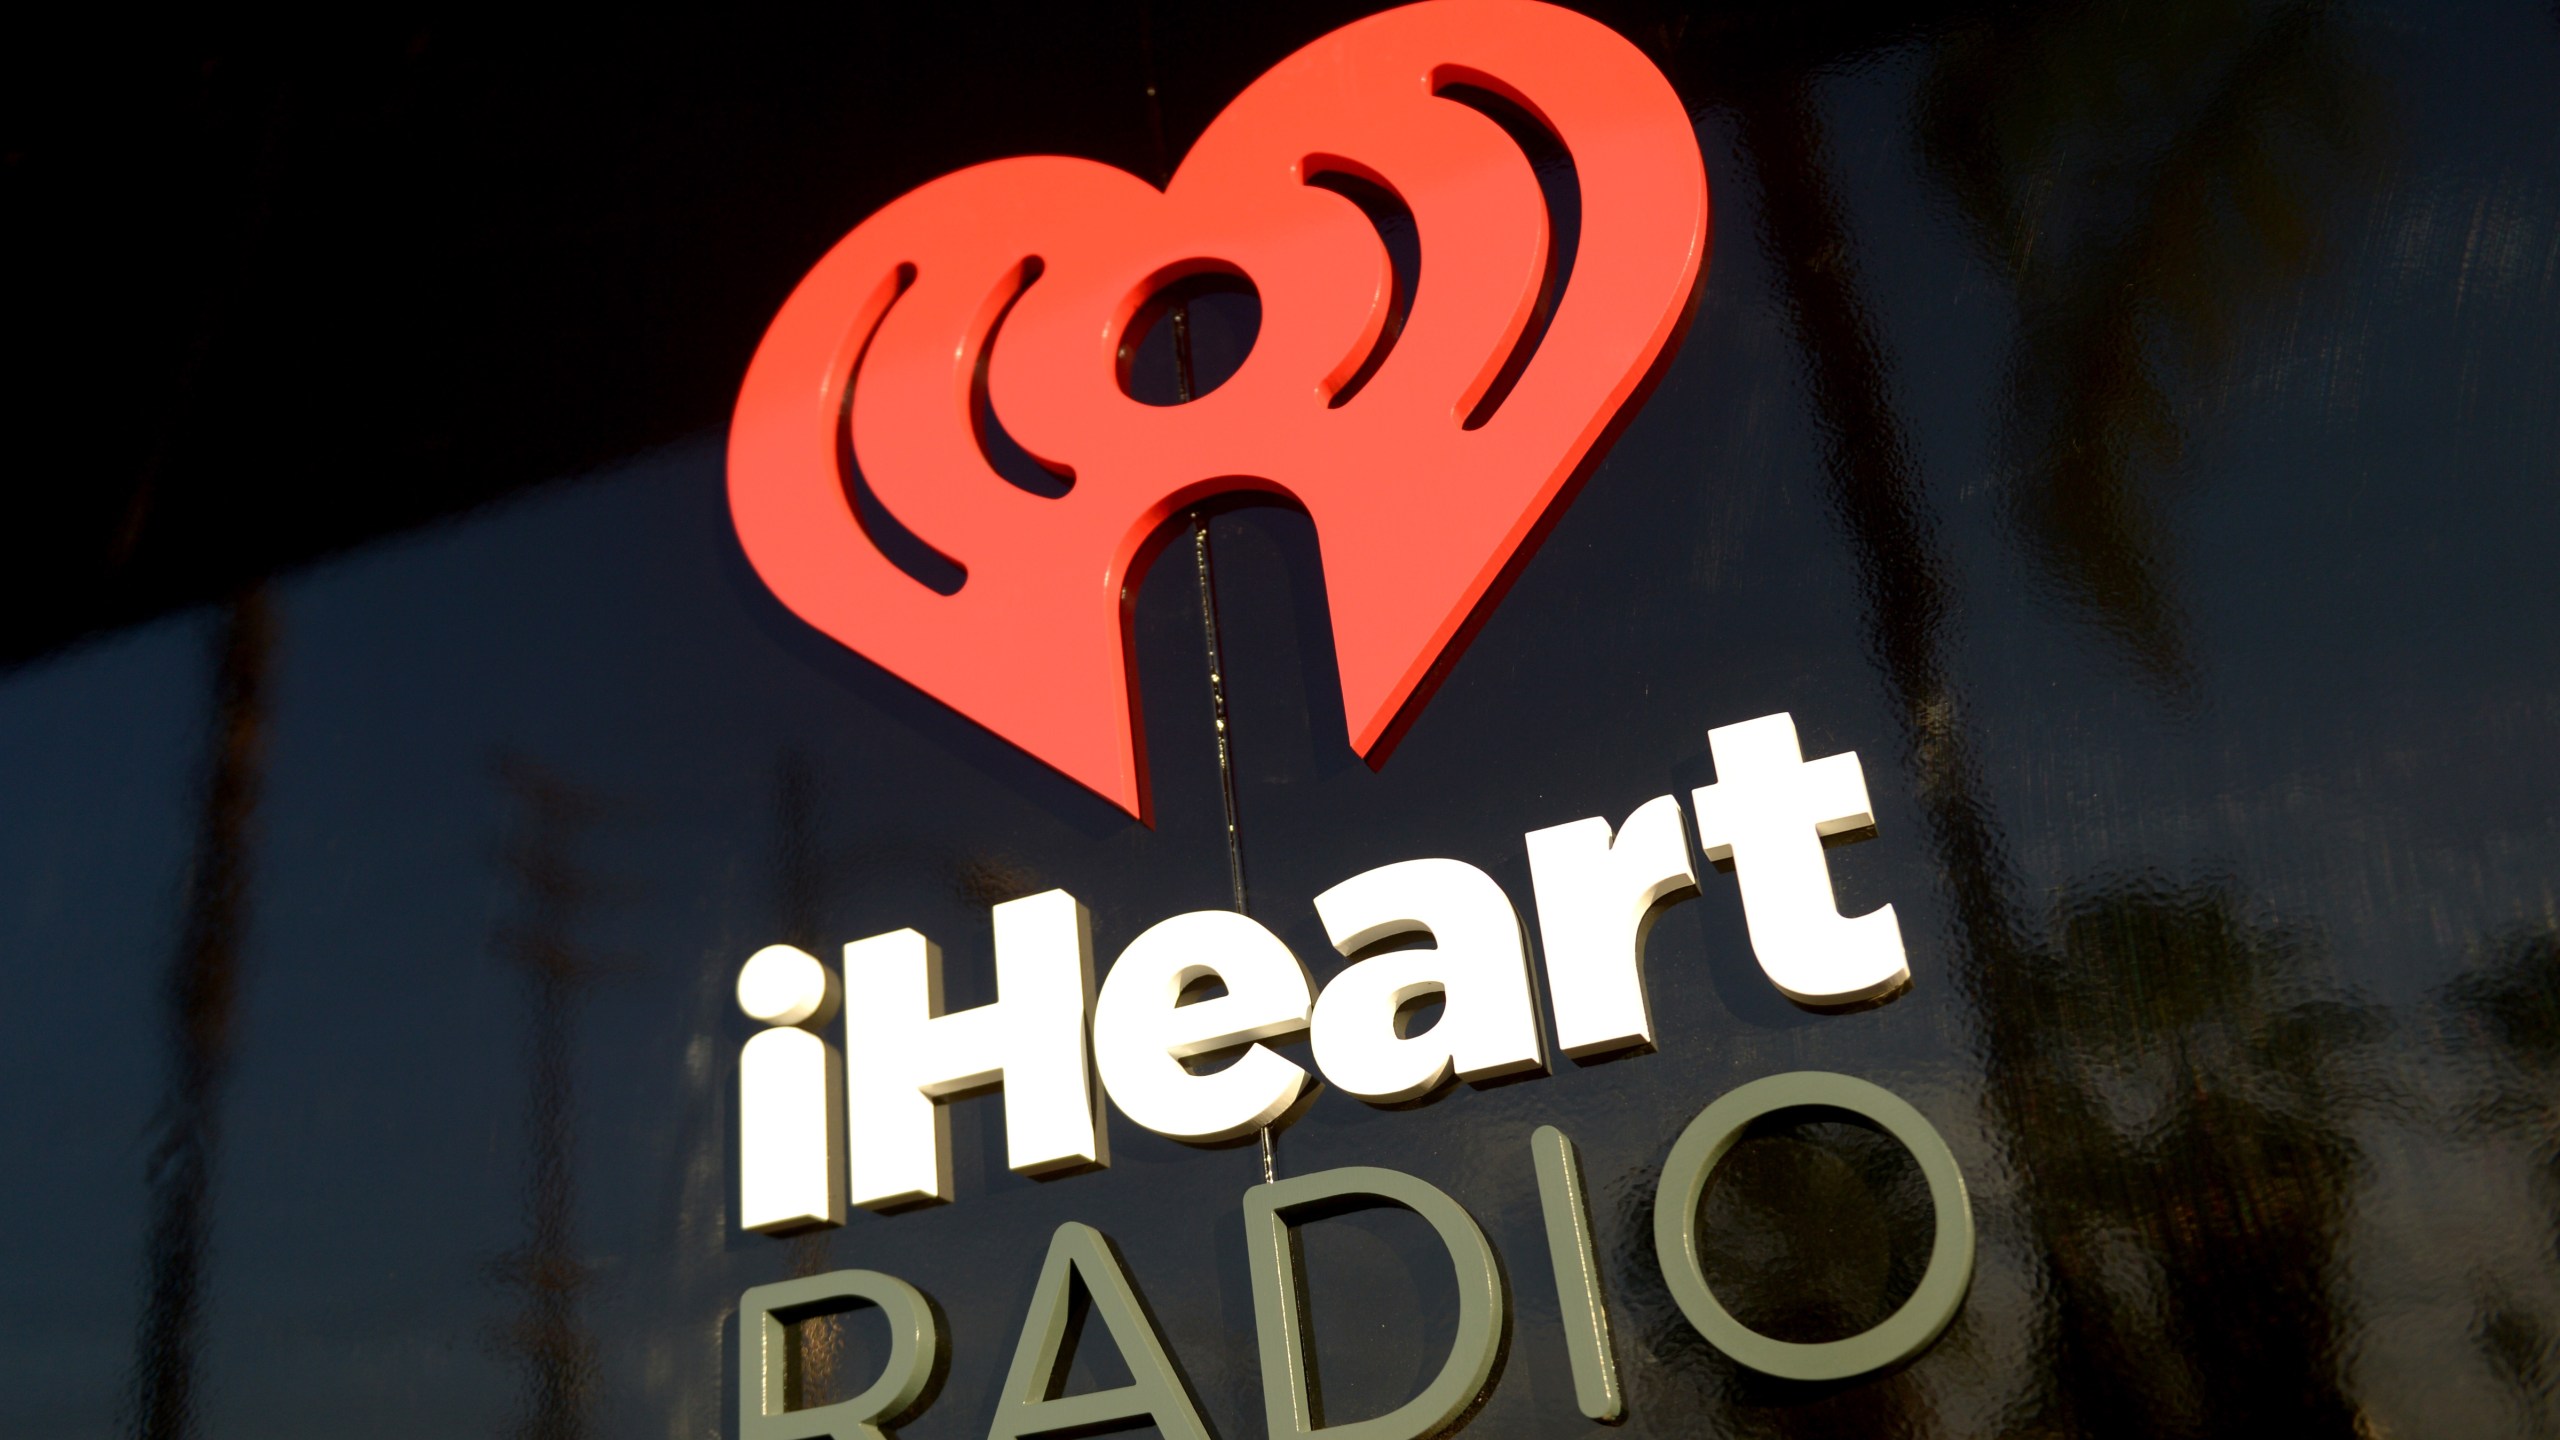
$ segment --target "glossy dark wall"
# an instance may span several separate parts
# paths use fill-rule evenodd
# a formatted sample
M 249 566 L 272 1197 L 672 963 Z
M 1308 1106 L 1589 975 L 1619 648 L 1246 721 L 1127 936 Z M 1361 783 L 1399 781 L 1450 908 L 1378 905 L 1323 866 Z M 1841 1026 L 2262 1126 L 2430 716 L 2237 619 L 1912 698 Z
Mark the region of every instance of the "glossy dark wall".
M 1357 12 L 1180 10 L 520 28 L 30 35 L 5 60 L 13 488 L 0 686 L 0 1430 L 13 1436 L 724 1435 L 736 1425 L 735 1301 L 749 1284 L 855 1265 L 899 1273 L 942 1305 L 955 1358 L 913 1437 L 982 1435 L 1051 1229 L 1081 1219 L 1113 1236 L 1219 1436 L 1262 1432 L 1239 1206 L 1259 1150 L 1183 1148 L 1114 1119 L 1108 1171 L 1038 1182 L 1005 1171 L 997 1101 L 956 1109 L 957 1203 L 783 1241 L 736 1230 L 736 965 L 778 939 L 818 948 L 911 924 L 947 947 L 955 1006 L 992 998 L 988 905 L 1057 885 L 1091 905 L 1101 957 L 1172 912 L 1242 903 L 1330 976 L 1310 896 L 1373 864 L 1440 854 L 1486 866 L 1529 909 L 1521 833 L 1708 783 L 1707 727 L 1786 709 L 1815 753 L 1861 754 L 1878 831 L 1829 853 L 1844 912 L 1896 906 L 1916 977 L 1902 996 L 1848 1015 L 1799 1010 L 1760 977 L 1727 872 L 1663 917 L 1648 952 L 1659 1051 L 1383 1110 L 1328 1092 L 1275 1137 L 1279 1173 L 1385 1163 L 1449 1190 L 1494 1238 L 1515 1306 L 1506 1360 L 1470 1435 L 1576 1434 L 1527 1137 L 1554 1122 L 1582 1145 L 1634 1435 L 2552 1435 L 2560 1414 L 2560 17 L 2548 5 L 2289 7 L 2203 1 L 2143 7 L 1608 9 L 1689 100 L 1714 191 L 1715 245 L 1695 323 L 1657 388 L 1382 769 L 1345 744 L 1312 528 L 1290 510 L 1229 507 L 1163 556 L 1134 607 L 1159 823 L 1144 829 L 796 621 L 747 571 L 724 514 L 721 426 L 755 336 L 807 264 L 879 203 L 958 164 L 1033 150 L 1088 154 L 1154 178 L 1254 74 Z M 1652 1184 L 1681 1124 L 1734 1084 L 1791 1068 L 1841 1069 L 1899 1091 L 1947 1136 L 1972 1182 L 1982 1259 L 1955 1327 L 1905 1370 L 1830 1388 L 1755 1379 L 1691 1333 L 1652 1266 Z M 1747 1142 L 1704 1206 L 1718 1292 L 1772 1334 L 1819 1339 L 1871 1324 L 1914 1284 L 1927 1207 L 1897 1156 L 1854 1126 L 1800 1126 Z M 1306 1238 L 1327 1413 L 1383 1412 L 1436 1367 L 1455 1293 L 1419 1228 L 1391 1214 L 1325 1222 Z M 872 1338 L 818 1335 L 813 1389 L 858 1387 Z M 1231 748 L 1212 729 L 1212 633 Z

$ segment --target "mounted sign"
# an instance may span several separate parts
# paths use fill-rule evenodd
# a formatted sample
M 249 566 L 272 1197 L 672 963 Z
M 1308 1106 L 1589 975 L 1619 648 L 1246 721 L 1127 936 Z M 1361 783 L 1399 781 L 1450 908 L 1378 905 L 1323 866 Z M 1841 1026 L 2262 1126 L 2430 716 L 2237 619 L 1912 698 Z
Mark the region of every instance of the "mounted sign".
M 731 430 L 729 498 L 741 542 L 762 579 L 802 618 L 1136 815 L 1149 805 L 1129 656 L 1128 595 L 1180 510 L 1215 493 L 1266 492 L 1303 505 L 1318 528 L 1351 742 L 1374 762 L 1507 575 L 1527 554 L 1686 319 L 1706 253 L 1707 186 L 1690 121 L 1668 83 L 1631 45 L 1585 17 L 1523 0 L 1433 0 L 1351 24 L 1281 62 L 1218 116 L 1162 191 L 1110 167 L 1056 156 L 1000 160 L 941 178 L 891 203 L 833 248 L 786 302 L 752 361 Z M 1452 1082 L 1545 1072 L 1553 1040 L 1576 1058 L 1652 1045 L 1642 954 L 1652 915 L 1700 886 L 1680 800 L 1661 795 L 1615 826 L 1596 816 L 1527 835 L 1540 963 L 1513 900 L 1483 869 L 1453 858 L 1418 858 L 1353 875 L 1311 899 L 1328 942 L 1351 962 L 1323 985 L 1264 923 L 1231 910 L 1177 914 L 1137 934 L 1098 982 L 1088 912 L 1062 889 L 993 906 L 997 999 L 947 1012 L 937 947 L 910 928 L 846 944 L 841 975 L 795 946 L 765 947 L 740 971 L 739 1005 L 765 1026 L 740 1056 L 742 1227 L 773 1235 L 955 1198 L 947 1101 L 1000 1087 L 1009 1167 L 1030 1174 L 1108 1165 L 1106 1101 L 1145 1130 L 1199 1145 L 1250 1135 L 1291 1111 L 1314 1078 L 1371 1105 L 1405 1104 Z M 1655 1248 L 1681 1308 L 1713 1343 L 1770 1374 L 1832 1379 L 1895 1363 L 1942 1331 L 1971 1273 L 1971 1215 L 1946 1146 L 1909 1105 L 1849 1077 L 1800 1075 L 1750 1085 L 1705 1110 L 1673 1150 Z M 1411 1440 L 1459 1423 L 1499 1373 L 1508 1301 L 1491 1242 L 1459 1201 L 1416 1177 L 1369 1166 L 1277 1178 L 1243 1194 L 1266 1417 L 1273 1436 Z M 1927 1282 L 1883 1327 L 1835 1345 L 1791 1345 L 1741 1328 L 1708 1291 L 1694 1251 L 1695 1192 L 1751 1116 L 1810 1105 L 1874 1117 L 1921 1160 L 1938 1212 Z M 1805 761 L 1784 713 L 1709 731 L 1718 780 L 1690 797 L 1698 852 L 1735 868 L 1753 949 L 1770 981 L 1798 1003 L 1839 1006 L 1894 994 L 1910 977 L 1894 910 L 1839 915 L 1821 841 L 1873 824 L 1855 754 Z M 925 1404 L 943 1343 L 930 1300 L 891 1275 L 851 1271 L 751 1289 L 741 1302 L 741 1435 L 754 1440 L 879 1433 Z M 1324 1425 L 1314 1405 L 1291 1227 L 1343 1206 L 1399 1205 L 1429 1222 L 1458 1276 L 1459 1333 L 1436 1377 L 1389 1415 Z M 1019 1439 L 1151 1424 L 1167 1436 L 1206 1436 L 1197 1408 L 1109 1239 L 1077 1222 L 1056 1229 L 988 1434 Z M 1604 1422 L 1624 1413 L 1574 1144 L 1547 1126 L 1529 1140 L 1579 1407 Z M 1152 406 L 1130 394 L 1123 365 L 1173 286 L 1212 273 L 1253 289 L 1264 317 L 1243 367 L 1187 404 Z M 788 1324 L 846 1302 L 886 1310 L 896 1343 L 881 1377 L 849 1401 L 792 1411 Z M 1117 1390 L 1058 1393 L 1071 1295 L 1080 1287 L 1133 1378 Z M 1580 217 L 1569 257 L 1517 132 L 1542 128 L 1570 158 Z M 1408 210 L 1421 240 L 1420 278 L 1401 282 L 1379 230 L 1346 187 Z M 1041 485 L 1008 480 L 994 457 L 1017 447 L 1049 472 Z M 1405 1035 L 1399 1012 L 1434 995 L 1444 1012 L 1424 1033 Z M 1271 1047 L 1303 1035 L 1311 1068 Z M 842 1014 L 841 1053 L 818 1033 Z M 1185 1062 L 1240 1051 L 1205 1074 Z
M 1128 656 L 1126 601 L 1174 515 L 1207 495 L 1249 490 L 1289 497 L 1313 516 L 1325 565 L 1349 736 L 1376 758 L 1437 666 L 1528 549 L 1685 318 L 1707 249 L 1707 184 L 1689 118 L 1667 81 L 1635 48 L 1596 21 L 1522 0 L 1433 0 L 1350 24 L 1289 57 L 1249 87 L 1209 126 L 1163 191 L 1110 166 L 1052 155 L 993 161 L 932 181 L 873 215 L 828 253 L 788 299 L 754 356 L 736 408 L 729 449 L 730 509 L 758 575 L 800 617 L 1136 815 L 1149 805 Z M 1203 272 L 1239 276 L 1261 296 L 1263 320 L 1250 357 L 1215 391 L 1180 407 L 1148 406 L 1123 391 L 1119 358 L 1156 297 Z M 1581 206 L 1578 242 L 1560 299 L 1553 223 L 1528 158 L 1488 109 L 1522 112 L 1570 155 Z M 1334 176 L 1382 188 L 1414 215 L 1423 250 L 1419 284 L 1401 296 L 1384 242 L 1357 204 L 1315 183 Z M 947 594 L 902 570 L 867 528 L 852 497 L 860 489 L 962 577 Z M 996 426 L 1055 475 L 1064 493 L 1036 494 L 1000 476 L 986 446 Z

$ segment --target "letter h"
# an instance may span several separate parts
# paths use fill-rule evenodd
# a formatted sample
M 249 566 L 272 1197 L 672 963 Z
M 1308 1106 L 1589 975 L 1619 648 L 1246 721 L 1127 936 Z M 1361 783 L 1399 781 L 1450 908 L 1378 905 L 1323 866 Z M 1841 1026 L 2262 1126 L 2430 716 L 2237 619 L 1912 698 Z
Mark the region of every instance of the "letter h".
M 1106 1162 L 1105 1130 L 1097 1121 L 1087 1053 L 1087 1024 L 1094 993 L 1090 921 L 1086 909 L 1063 890 L 1053 890 L 993 907 L 998 1001 L 955 1013 L 943 1013 L 940 948 L 911 928 L 847 944 L 844 955 L 849 1196 L 857 1206 L 878 1210 L 953 1198 L 946 1101 L 999 1084 L 1003 1090 L 1009 1167 L 1024 1174 Z

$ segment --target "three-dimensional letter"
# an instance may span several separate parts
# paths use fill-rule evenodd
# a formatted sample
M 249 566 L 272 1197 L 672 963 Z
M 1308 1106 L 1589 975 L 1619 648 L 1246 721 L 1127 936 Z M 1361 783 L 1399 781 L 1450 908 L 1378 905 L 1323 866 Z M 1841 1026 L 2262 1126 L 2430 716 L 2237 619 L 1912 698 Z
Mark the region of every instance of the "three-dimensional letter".
M 1035 1440 L 1039 1437 L 1095 1434 L 1148 1420 L 1165 1440 L 1210 1440 L 1195 1405 L 1107 1237 L 1090 1226 L 1069 1221 L 1055 1232 L 989 1431 L 990 1440 Z M 1128 1386 L 1070 1396 L 1055 1393 L 1068 1355 L 1073 1280 L 1080 1280 L 1092 1308 L 1131 1376 Z
M 1249 1134 L 1286 1111 L 1305 1087 L 1307 1072 L 1258 1042 L 1306 1029 L 1314 992 L 1305 970 L 1280 939 L 1250 917 L 1231 911 L 1203 911 L 1173 916 L 1142 933 L 1124 950 L 1104 980 L 1093 1023 L 1094 1054 L 1107 1095 L 1133 1120 L 1152 1131 L 1186 1141 L 1209 1142 Z M 1182 1060 L 1239 1045 L 1250 1045 L 1243 1056 L 1214 1073 L 1192 1074 Z M 1201 979 L 1216 979 L 1227 994 L 1180 1004 L 1183 989 Z
M 1696 893 L 1697 884 L 1676 799 L 1666 794 L 1638 807 L 1614 837 L 1606 820 L 1597 817 L 1531 832 L 1526 837 L 1550 999 L 1560 1048 L 1567 1056 L 1580 1057 L 1652 1043 L 1654 1036 L 1642 971 L 1643 945 L 1663 902 Z
M 1397 936 L 1427 932 L 1437 948 L 1389 952 L 1357 961 L 1326 984 L 1315 1005 L 1311 1038 L 1315 1059 L 1328 1081 L 1361 1098 L 1380 1103 L 1414 1099 L 1439 1086 L 1452 1072 L 1470 1081 L 1544 1067 L 1543 1047 L 1519 921 L 1498 883 L 1476 867 L 1454 860 L 1424 859 L 1383 866 L 1348 880 L 1314 898 L 1329 939 L 1345 956 Z M 1407 1002 L 1443 993 L 1445 1013 L 1427 1033 L 1408 1038 L 1398 1032 L 1398 1012 Z
M 948 1120 L 941 1101 L 999 1083 L 1003 1089 L 1009 1167 L 1028 1174 L 1108 1161 L 1087 1067 L 1087 1020 L 1093 994 L 1090 923 L 1084 907 L 1060 889 L 994 906 L 998 1001 L 954 1014 L 943 1013 L 940 949 L 911 928 L 846 945 L 846 1069 L 850 1119 L 850 1183 L 854 1205 L 881 1208 L 952 1197 Z
M 1718 780 L 1693 792 L 1699 837 L 1707 859 L 1734 863 L 1754 953 L 1772 982 L 1793 1000 L 1818 1005 L 1846 1004 L 1887 994 L 1910 976 L 1899 926 L 1891 904 L 1854 919 L 1839 915 L 1820 838 L 1870 827 L 1873 823 L 1861 767 L 1853 751 L 1805 763 L 1791 715 L 1782 713 L 1709 730 L 1709 742 Z
M 1414 1440 L 1440 1434 L 1487 1390 L 1504 1342 L 1506 1299 L 1499 1265 L 1480 1227 L 1456 1200 L 1414 1175 L 1377 1167 L 1345 1167 L 1252 1187 L 1243 1199 L 1268 1433 L 1275 1440 Z M 1295 1221 L 1379 1203 L 1400 1206 L 1420 1216 L 1438 1235 L 1456 1274 L 1458 1299 L 1457 1332 L 1444 1365 L 1420 1393 L 1387 1414 L 1355 1421 L 1322 1425 L 1306 1349 L 1309 1322 L 1291 1229 Z
M 756 952 L 741 969 L 736 988 L 740 1008 L 750 1017 L 772 1027 L 749 1039 L 740 1054 L 741 1227 L 754 1232 L 777 1233 L 843 1222 L 845 1194 L 839 1139 L 843 1130 L 841 1061 L 834 1048 L 811 1030 L 831 1018 L 841 992 L 835 978 L 818 960 L 793 946 L 774 945 Z

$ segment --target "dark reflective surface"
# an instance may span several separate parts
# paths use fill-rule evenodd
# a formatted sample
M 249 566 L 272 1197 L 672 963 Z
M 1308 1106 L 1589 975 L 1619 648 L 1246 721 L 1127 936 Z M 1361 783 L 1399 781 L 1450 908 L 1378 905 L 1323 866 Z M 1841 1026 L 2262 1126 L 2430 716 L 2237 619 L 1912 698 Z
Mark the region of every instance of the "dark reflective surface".
M 913 924 L 945 945 L 954 1006 L 993 998 L 988 905 L 1057 884 L 1091 905 L 1102 959 L 1166 914 L 1242 902 L 1325 977 L 1338 971 L 1308 898 L 1369 865 L 1439 854 L 1485 866 L 1527 907 L 1521 833 L 1708 783 L 1707 727 L 1787 709 L 1812 753 L 1861 753 L 1878 830 L 1828 853 L 1844 911 L 1897 907 L 1915 981 L 1884 1006 L 1816 1015 L 1760 977 L 1728 873 L 1663 915 L 1649 950 L 1658 1050 L 1380 1110 L 1327 1091 L 1274 1137 L 1278 1172 L 1391 1164 L 1460 1198 L 1503 1256 L 1514 1313 L 1499 1381 L 1468 1434 L 1570 1434 L 1577 1418 L 1527 1144 L 1549 1122 L 1582 1147 L 1633 1435 L 2539 1435 L 2560 1423 L 2560 589 L 2560 17 L 2537 5 L 2293 7 L 1610 10 L 1690 100 L 1714 190 L 1717 242 L 1695 324 L 1652 395 L 1382 769 L 1345 744 L 1311 524 L 1267 505 L 1214 509 L 1140 588 L 1133 619 L 1159 822 L 1146 830 L 805 628 L 753 580 L 726 527 L 719 426 L 754 334 L 822 247 L 888 196 L 973 159 L 1064 150 L 1157 175 L 1244 82 L 1352 13 L 1198 10 L 819 31 L 639 27 L 610 37 L 257 35 L 30 45 L 11 106 L 21 356 L 77 377 L 104 332 L 134 347 L 103 428 L 39 384 L 20 433 L 90 437 L 26 489 L 0 689 L 0 1426 L 12 1435 L 725 1434 L 735 1422 L 735 1298 L 749 1284 L 859 1264 L 907 1277 L 941 1304 L 955 1351 L 915 1437 L 982 1434 L 1053 1226 L 1078 1218 L 1112 1235 L 1217 1434 L 1263 1430 L 1238 1194 L 1262 1175 L 1259 1146 L 1189 1149 L 1114 1121 L 1109 1170 L 1042 1182 L 1008 1173 L 996 1101 L 955 1109 L 956 1204 L 778 1241 L 736 1231 L 736 964 L 774 940 L 818 947 Z M 1982 1251 L 1968 1302 L 1938 1346 L 1894 1373 L 1823 1387 L 1754 1377 L 1689 1329 L 1653 1266 L 1652 1187 L 1680 1125 L 1732 1085 L 1795 1067 L 1845 1070 L 1903 1094 L 1948 1138 L 1972 1185 Z M 1908 1283 L 1926 1207 L 1871 1133 L 1814 1127 L 1746 1144 L 1708 1197 L 1715 1284 L 1770 1333 L 1818 1338 L 1873 1319 Z M 1421 1227 L 1365 1211 L 1305 1237 L 1328 1413 L 1383 1411 L 1437 1368 L 1454 1292 Z M 860 1390 L 882 1348 L 860 1313 L 801 1327 L 804 1401 Z M 1430 238 L 1370 199 L 1401 276 L 1431 284 Z M 416 285 L 351 308 L 363 235 Z M 149 193 L 179 207 L 172 258 L 140 246 Z M 1112 1383 L 1087 1334 L 1069 1388 Z M 513 503 L 409 528 L 548 479 Z

